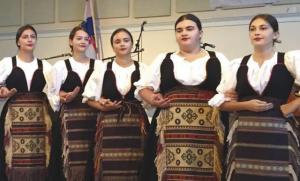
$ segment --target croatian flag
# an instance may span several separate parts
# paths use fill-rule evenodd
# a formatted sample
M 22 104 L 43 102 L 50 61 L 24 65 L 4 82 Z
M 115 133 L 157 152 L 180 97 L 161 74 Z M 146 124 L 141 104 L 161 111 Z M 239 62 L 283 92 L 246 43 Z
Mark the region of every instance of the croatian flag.
M 82 22 L 81 26 L 83 26 L 86 30 L 89 36 L 89 44 L 88 48 L 86 52 L 86 54 L 89 58 L 93 58 L 94 59 L 98 58 L 97 53 L 97 51 L 98 53 L 97 48 L 98 50 L 95 38 L 94 25 L 92 13 L 93 11 L 92 7 L 93 8 L 92 2 L 90 0 L 86 0 L 85 3 L 84 21 Z

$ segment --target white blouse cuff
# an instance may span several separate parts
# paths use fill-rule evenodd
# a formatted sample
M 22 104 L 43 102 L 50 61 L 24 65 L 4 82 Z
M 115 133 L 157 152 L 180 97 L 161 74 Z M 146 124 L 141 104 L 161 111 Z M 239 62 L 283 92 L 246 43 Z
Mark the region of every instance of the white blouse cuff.
M 82 99 L 82 103 L 86 103 L 89 99 L 87 97 L 83 97 Z
M 208 104 L 213 107 L 218 107 L 222 104 L 227 100 L 224 94 L 223 93 L 219 93 L 217 94 L 212 98 L 208 101 Z
M 54 111 L 59 111 L 60 107 L 60 100 L 59 96 L 53 96 L 48 98 L 49 100 L 50 105 Z
M 140 101 L 143 101 L 142 97 L 139 95 L 139 91 L 145 88 L 149 88 L 152 89 L 152 87 L 146 86 L 138 86 L 135 91 L 134 94 L 135 98 Z
M 83 96 L 82 101 L 82 103 L 85 103 L 89 100 L 96 100 L 95 97 L 89 97 Z

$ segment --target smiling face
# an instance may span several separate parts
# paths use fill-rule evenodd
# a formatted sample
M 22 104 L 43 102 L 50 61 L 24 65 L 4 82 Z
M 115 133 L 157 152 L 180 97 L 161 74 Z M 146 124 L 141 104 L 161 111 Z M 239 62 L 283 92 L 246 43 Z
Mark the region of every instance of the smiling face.
M 194 21 L 185 19 L 187 20 L 180 21 L 176 26 L 175 31 L 176 36 L 176 40 L 180 48 L 180 49 L 184 49 L 194 47 L 199 47 L 200 41 L 202 37 L 202 30 L 199 30 L 196 23 Z
M 77 52 L 81 53 L 85 52 L 88 46 L 89 42 L 89 37 L 87 33 L 81 29 L 80 29 L 78 30 L 77 30 L 74 36 L 75 37 L 70 38 L 69 41 L 70 47 L 71 47 L 73 52 Z
M 112 46 L 113 50 L 117 56 L 124 56 L 130 54 L 132 47 L 133 43 L 131 38 L 129 34 L 127 32 L 123 31 L 120 31 L 114 35 L 112 39 Z
M 268 22 L 261 18 L 258 18 L 253 21 L 252 22 L 249 27 L 249 34 L 250 40 L 253 46 L 257 48 L 261 48 L 272 47 L 274 44 L 274 40 L 275 40 L 279 37 L 279 33 L 274 31 L 272 27 Z
M 20 36 L 18 40 L 17 41 L 17 46 L 18 46 L 20 50 L 24 51 L 28 51 L 32 52 L 35 48 L 37 40 L 37 37 L 35 32 L 31 29 L 27 29 L 23 31 Z

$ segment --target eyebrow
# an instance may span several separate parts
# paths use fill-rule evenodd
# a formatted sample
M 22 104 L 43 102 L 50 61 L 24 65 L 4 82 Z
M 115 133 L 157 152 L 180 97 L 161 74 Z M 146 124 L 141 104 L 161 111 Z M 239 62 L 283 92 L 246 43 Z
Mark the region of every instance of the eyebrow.
M 25 34 L 20 36 L 21 38 L 28 37 L 32 37 L 36 38 L 37 36 L 35 34 L 31 34 L 27 35 L 29 34 Z
M 190 28 L 194 28 L 196 26 L 189 25 L 191 26 L 182 27 L 178 27 L 175 29 L 179 29 Z
M 84 38 L 88 38 L 88 36 L 83 36 L 77 35 L 74 37 L 79 37 L 82 38 L 80 37 Z
M 31 35 L 29 36 L 34 35 L 35 37 L 36 34 L 35 33 L 29 34 L 25 34 L 27 33 L 21 35 Z
M 267 24 L 266 24 L 257 25 L 260 27 L 263 26 L 269 26 L 267 27 L 271 26 Z M 253 25 L 252 25 L 249 27 L 257 27 Z
M 118 40 L 130 40 L 130 38 L 126 37 L 124 38 L 119 38 L 115 39 L 115 41 Z
M 194 26 L 188 26 L 185 28 L 194 28 Z

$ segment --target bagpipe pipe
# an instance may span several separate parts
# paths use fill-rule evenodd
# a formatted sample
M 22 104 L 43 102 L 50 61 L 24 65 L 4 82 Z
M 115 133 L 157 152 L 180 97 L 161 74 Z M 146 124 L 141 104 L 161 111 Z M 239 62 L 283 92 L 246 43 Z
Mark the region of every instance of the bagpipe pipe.
M 56 58 L 65 57 L 70 57 L 73 55 L 70 53 L 65 53 L 61 54 L 49 57 L 43 58 L 41 59 L 43 60 L 47 60 Z

